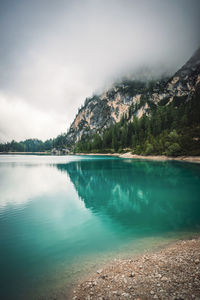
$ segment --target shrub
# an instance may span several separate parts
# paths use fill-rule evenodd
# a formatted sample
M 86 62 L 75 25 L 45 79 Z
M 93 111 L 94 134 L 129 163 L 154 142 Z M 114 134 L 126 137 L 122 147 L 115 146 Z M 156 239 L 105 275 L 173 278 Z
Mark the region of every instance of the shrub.
M 174 143 L 170 145 L 169 146 L 166 152 L 167 156 L 176 156 L 180 154 L 181 148 L 179 144 L 178 143 Z
M 149 143 L 146 144 L 145 155 L 147 155 L 152 154 L 153 150 L 153 145 Z

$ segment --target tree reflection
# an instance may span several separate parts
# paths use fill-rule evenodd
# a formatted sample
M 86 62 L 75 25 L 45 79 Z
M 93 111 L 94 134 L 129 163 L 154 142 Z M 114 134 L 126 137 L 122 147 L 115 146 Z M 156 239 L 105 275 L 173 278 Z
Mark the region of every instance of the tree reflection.
M 185 164 L 170 162 L 158 162 L 136 161 L 116 159 L 108 159 L 102 160 L 94 159 L 86 160 L 57 165 L 58 169 L 62 171 L 67 172 L 79 196 L 84 202 L 86 207 L 96 214 L 109 216 L 123 226 L 129 226 L 140 229 L 141 228 L 161 230 L 182 229 L 189 229 L 200 225 L 200 200 L 200 168 L 198 167 Z

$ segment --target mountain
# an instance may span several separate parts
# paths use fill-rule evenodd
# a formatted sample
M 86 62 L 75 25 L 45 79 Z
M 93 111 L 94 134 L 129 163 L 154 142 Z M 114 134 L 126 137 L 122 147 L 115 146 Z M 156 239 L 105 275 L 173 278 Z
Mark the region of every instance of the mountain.
M 85 136 L 90 136 L 96 133 L 100 134 L 112 125 L 119 122 L 124 115 L 129 123 L 136 117 L 140 119 L 143 115 L 150 116 L 157 107 L 164 106 L 169 106 L 170 103 L 177 104 L 187 102 L 193 98 L 199 87 L 200 83 L 200 47 L 180 70 L 179 70 L 170 78 L 165 78 L 158 80 L 146 81 L 126 79 L 114 84 L 110 89 L 106 90 L 100 95 L 95 95 L 90 98 L 86 98 L 84 105 L 78 112 L 66 136 L 66 143 L 69 147 L 81 140 Z
M 48 140 L 44 142 L 34 139 L 18 142 L 13 141 L 9 143 L 0 144 L 0 152 L 20 152 L 43 151 L 61 150 L 62 153 L 66 151 L 99 153 L 124 152 L 130 151 L 135 154 L 146 155 L 166 155 L 170 156 L 187 155 L 200 155 L 200 49 L 198 49 L 190 59 L 170 78 L 162 78 L 159 80 L 150 80 L 149 72 L 145 72 L 145 80 L 141 81 L 141 74 L 135 75 L 135 80 L 129 77 L 114 84 L 108 89 L 101 94 L 86 99 L 84 105 L 78 112 L 71 126 L 66 134 L 62 134 L 53 139 Z

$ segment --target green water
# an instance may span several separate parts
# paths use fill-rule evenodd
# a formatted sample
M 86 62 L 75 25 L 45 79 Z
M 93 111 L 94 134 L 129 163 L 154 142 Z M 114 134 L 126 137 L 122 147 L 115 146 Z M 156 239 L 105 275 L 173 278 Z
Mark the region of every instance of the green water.
M 187 163 L 138 161 L 125 159 L 102 157 L 65 156 L 61 157 L 41 156 L 5 156 L 1 155 L 0 161 L 0 299 L 59 299 L 64 299 L 71 283 L 84 274 L 114 258 L 150 250 L 157 246 L 162 245 L 174 239 L 200 232 L 200 165 Z

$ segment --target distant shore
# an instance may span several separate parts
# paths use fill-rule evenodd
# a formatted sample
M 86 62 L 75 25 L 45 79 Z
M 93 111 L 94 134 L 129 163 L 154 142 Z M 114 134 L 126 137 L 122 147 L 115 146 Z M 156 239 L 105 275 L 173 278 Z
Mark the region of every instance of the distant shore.
M 161 161 L 180 161 L 187 162 L 200 163 L 200 156 L 186 156 L 170 157 L 162 155 L 157 155 L 155 156 L 151 155 L 147 156 L 132 154 L 131 152 L 127 152 L 122 154 L 118 153 L 75 153 L 77 154 L 72 153 L 66 154 L 69 155 L 79 155 L 98 156 L 111 156 L 123 158 L 134 159 L 150 160 Z M 8 155 L 6 154 L 13 155 L 55 155 L 48 152 L 0 152 L 0 155 Z
M 85 155 L 104 156 L 113 156 L 122 158 L 137 159 L 147 160 L 164 161 L 172 161 L 170 160 L 177 161 L 183 161 L 187 162 L 200 163 L 200 156 L 188 156 L 170 157 L 162 155 L 152 156 L 153 155 L 145 156 L 133 154 L 130 152 L 128 152 L 126 153 L 121 154 L 117 153 L 76 153 L 76 155 Z
M 70 299 L 76 300 L 81 299 L 122 299 L 120 300 L 131 299 L 145 300 L 152 299 L 199 299 L 200 295 L 200 256 L 199 252 L 200 246 L 200 238 L 197 237 L 190 240 L 184 240 L 172 243 L 162 249 L 152 253 L 148 253 L 144 255 L 134 256 L 130 259 L 116 259 L 113 263 L 102 269 L 96 270 L 96 273 L 85 277 L 84 279 L 74 286 Z

